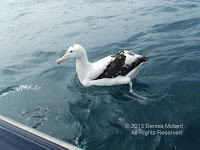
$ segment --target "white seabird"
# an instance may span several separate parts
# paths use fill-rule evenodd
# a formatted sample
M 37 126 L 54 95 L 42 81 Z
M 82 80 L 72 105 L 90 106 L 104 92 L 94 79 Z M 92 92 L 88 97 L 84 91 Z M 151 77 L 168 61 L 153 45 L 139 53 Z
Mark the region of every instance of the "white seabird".
M 103 86 L 109 86 L 123 84 L 128 84 L 129 82 L 130 88 L 130 92 L 132 92 L 132 79 L 135 78 L 139 71 L 140 67 L 143 62 L 147 61 L 149 57 L 142 56 L 134 53 L 130 51 L 121 51 L 115 54 L 106 57 L 96 62 L 92 63 L 88 61 L 87 55 L 85 50 L 81 45 L 75 44 L 70 47 L 69 48 L 64 56 L 56 61 L 56 64 L 59 64 L 65 61 L 70 58 L 75 58 L 76 60 L 76 69 L 79 81 L 80 81 L 83 86 L 87 86 L 87 87 L 92 85 Z

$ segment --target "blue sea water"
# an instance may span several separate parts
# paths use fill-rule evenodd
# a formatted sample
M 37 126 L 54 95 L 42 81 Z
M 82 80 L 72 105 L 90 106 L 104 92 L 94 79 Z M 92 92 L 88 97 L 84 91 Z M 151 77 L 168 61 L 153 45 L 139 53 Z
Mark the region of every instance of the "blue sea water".
M 4 115 L 24 124 L 62 140 L 88 150 L 167 150 L 171 149 L 176 150 L 200 149 L 200 41 L 200 1 L 194 0 L 131 0 L 82 0 L 78 1 L 68 0 L 1 0 L 0 6 L 0 114 Z M 146 99 L 132 95 L 129 91 L 129 86 L 125 85 L 106 87 L 83 87 L 78 80 L 75 68 L 75 60 L 69 60 L 56 67 L 55 61 L 64 55 L 68 47 L 75 43 L 81 44 L 87 51 L 89 60 L 93 62 L 122 50 L 129 50 L 142 55 L 149 56 L 150 60 L 144 63 L 139 74 L 133 82 L 133 91 Z M 177 124 L 183 124 L 183 128 L 160 129 L 170 131 L 183 131 L 182 135 L 156 135 L 131 134 L 142 130 L 157 131 L 157 128 L 140 127 L 149 124 L 154 125 Z

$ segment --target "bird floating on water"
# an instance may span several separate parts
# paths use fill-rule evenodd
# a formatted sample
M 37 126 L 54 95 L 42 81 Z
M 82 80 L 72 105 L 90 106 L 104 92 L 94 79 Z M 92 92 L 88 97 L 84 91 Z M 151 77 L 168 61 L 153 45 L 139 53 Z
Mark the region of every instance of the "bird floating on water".
M 64 56 L 56 61 L 56 64 L 59 64 L 65 61 L 70 58 L 75 58 L 76 60 L 76 69 L 79 81 L 80 81 L 82 85 L 87 87 L 90 86 L 94 85 L 101 86 L 109 86 L 123 84 L 128 84 L 129 82 L 130 88 L 130 92 L 132 92 L 132 79 L 135 78 L 139 71 L 140 67 L 143 62 L 147 61 L 149 57 L 139 55 L 134 53 L 130 51 L 121 51 L 115 54 L 106 57 L 96 62 L 92 63 L 88 61 L 87 55 L 85 50 L 81 45 L 75 44 L 70 47 L 69 48 Z

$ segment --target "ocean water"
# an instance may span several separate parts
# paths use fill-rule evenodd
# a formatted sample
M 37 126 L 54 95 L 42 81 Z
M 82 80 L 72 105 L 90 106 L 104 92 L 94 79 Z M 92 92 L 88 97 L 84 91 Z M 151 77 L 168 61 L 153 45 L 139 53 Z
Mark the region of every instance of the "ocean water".
M 171 149 L 176 150 L 200 149 L 200 51 L 200 2 L 196 0 L 136 0 L 132 1 L 126 0 L 82 0 L 78 1 L 68 0 L 1 0 L 0 7 L 0 113 L 26 125 L 87 150 L 167 150 Z M 64 55 L 68 47 L 75 43 L 80 44 L 87 50 L 89 60 L 93 62 L 122 50 L 129 50 L 142 55 L 149 56 L 150 60 L 142 65 L 140 73 L 133 81 L 133 90 L 139 97 L 129 93 L 129 85 L 125 85 L 106 87 L 83 87 L 78 80 L 75 68 L 75 60 L 69 60 L 58 66 L 54 62 Z M 166 124 L 184 125 L 182 128 L 156 128 L 148 125 L 164 125 Z M 182 135 L 161 135 L 157 133 L 158 130 L 167 131 L 176 131 Z

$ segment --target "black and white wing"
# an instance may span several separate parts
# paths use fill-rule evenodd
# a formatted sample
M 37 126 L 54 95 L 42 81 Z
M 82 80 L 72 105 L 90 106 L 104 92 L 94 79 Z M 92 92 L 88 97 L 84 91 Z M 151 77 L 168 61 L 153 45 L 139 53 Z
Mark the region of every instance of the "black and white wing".
M 121 76 L 125 76 L 131 71 L 141 64 L 142 63 L 148 60 L 149 57 L 141 56 L 129 51 L 121 51 L 113 55 L 110 56 L 114 58 L 107 66 L 107 67 L 95 80 L 106 78 L 114 78 L 120 75 Z

